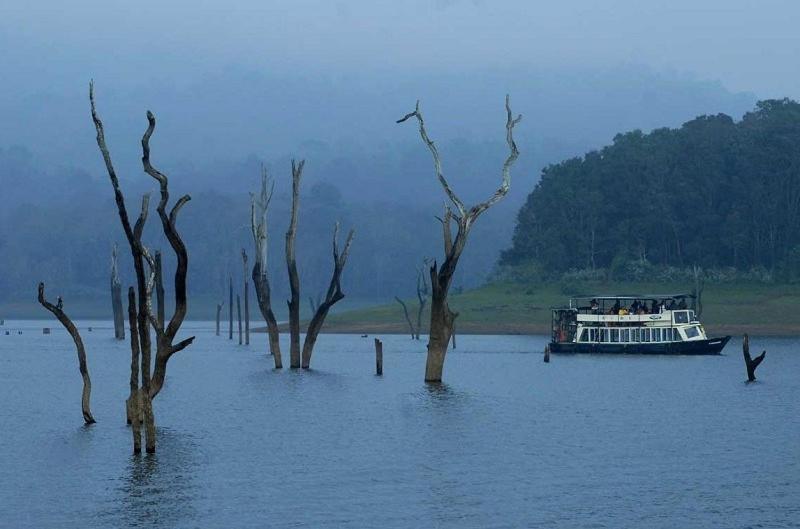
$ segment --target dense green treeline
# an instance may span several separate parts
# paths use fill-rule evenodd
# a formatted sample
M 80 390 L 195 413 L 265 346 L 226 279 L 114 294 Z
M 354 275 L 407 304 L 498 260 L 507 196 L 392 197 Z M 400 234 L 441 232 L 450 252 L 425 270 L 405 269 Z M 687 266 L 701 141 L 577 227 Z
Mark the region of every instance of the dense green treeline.
M 728 115 L 701 116 L 676 129 L 661 128 L 645 134 L 638 130 L 616 136 L 611 146 L 545 168 L 540 181 L 519 212 L 511 248 L 502 253 L 502 264 L 534 268 L 545 273 L 562 273 L 572 270 L 629 270 L 641 265 L 684 269 L 696 265 L 708 270 L 732 268 L 740 272 L 762 271 L 768 277 L 797 280 L 800 269 L 800 105 L 790 99 L 761 101 L 737 123 Z

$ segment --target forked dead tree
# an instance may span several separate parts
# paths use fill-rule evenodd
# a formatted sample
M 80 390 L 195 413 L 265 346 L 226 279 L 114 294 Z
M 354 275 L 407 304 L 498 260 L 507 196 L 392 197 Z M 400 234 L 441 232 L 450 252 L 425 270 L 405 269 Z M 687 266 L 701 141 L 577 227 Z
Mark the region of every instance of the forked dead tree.
M 267 213 L 273 192 L 273 189 L 268 186 L 268 176 L 266 170 L 262 165 L 261 188 L 259 195 L 251 194 L 251 227 L 255 248 L 255 261 L 252 271 L 252 277 L 260 311 L 267 325 L 269 348 L 274 360 L 275 369 L 282 369 L 282 360 L 280 346 L 278 324 L 271 306 L 271 296 L 267 265 L 268 261 L 268 254 L 267 250 L 268 236 Z
M 302 367 L 307 370 L 310 366 L 310 361 L 317 338 L 328 312 L 333 305 L 345 297 L 341 287 L 341 276 L 345 266 L 354 234 L 354 230 L 350 230 L 346 238 L 344 247 L 340 252 L 338 244 L 339 224 L 337 221 L 334 228 L 333 241 L 333 254 L 334 268 L 327 292 L 324 299 L 319 305 L 308 325 L 302 352 Z
M 299 189 L 305 161 L 301 160 L 298 164 L 293 159 L 291 163 L 292 177 L 292 202 L 289 226 L 285 238 L 285 252 L 290 290 L 290 298 L 287 303 L 289 312 L 290 348 L 290 367 L 294 369 L 301 367 L 300 334 L 300 284 L 295 255 L 295 244 L 299 205 Z
M 56 306 L 45 299 L 44 289 L 45 285 L 41 281 L 38 286 L 38 300 L 41 305 L 55 316 L 68 332 L 72 338 L 76 347 L 79 364 L 79 368 L 83 381 L 83 386 L 81 402 L 83 417 L 86 424 L 92 424 L 96 422 L 92 415 L 90 408 L 91 384 L 84 345 L 78 330 L 71 320 L 63 310 L 63 301 L 61 297 L 58 297 Z
M 118 274 L 117 247 L 116 242 L 112 247 L 111 270 L 111 286 L 112 306 L 115 334 L 116 340 L 125 340 L 125 335 L 124 316 L 123 309 L 121 283 Z
M 748 378 L 748 382 L 753 382 L 756 380 L 755 373 L 756 369 L 764 359 L 767 351 L 762 351 L 762 353 L 755 358 L 751 358 L 749 347 L 749 337 L 746 333 L 743 338 L 743 355 L 746 366 Z
M 103 125 L 96 111 L 92 84 L 90 84 L 90 97 L 91 111 L 97 134 L 97 142 L 113 187 L 119 216 L 132 253 L 137 280 L 139 302 L 137 312 L 138 347 L 140 354 L 141 388 L 138 392 L 139 398 L 132 401 L 141 405 L 141 416 L 144 421 L 147 453 L 154 453 L 156 445 L 154 420 L 152 410 L 152 399 L 156 397 L 163 386 L 170 357 L 193 343 L 193 336 L 175 343 L 175 338 L 180 329 L 187 311 L 187 289 L 188 253 L 176 227 L 178 213 L 191 198 L 186 194 L 176 201 L 168 213 L 169 192 L 167 176 L 153 167 L 150 161 L 150 139 L 155 129 L 156 121 L 152 112 L 147 112 L 148 126 L 142 138 L 142 162 L 144 171 L 159 183 L 160 200 L 156 209 L 161 221 L 162 230 L 176 256 L 177 263 L 174 278 L 174 293 L 175 299 L 174 312 L 165 327 L 152 309 L 152 292 L 156 278 L 156 262 L 143 244 L 141 239 L 149 204 L 149 195 L 143 197 L 140 215 L 134 227 L 130 223 L 124 197 L 105 140 Z M 151 378 L 151 343 L 148 323 L 154 328 L 156 336 L 156 355 Z M 144 266 L 145 259 L 150 267 L 150 274 L 146 276 Z
M 430 325 L 425 377 L 426 382 L 441 382 L 447 346 L 451 338 L 454 322 L 458 314 L 452 311 L 448 304 L 448 293 L 461 255 L 473 224 L 481 214 L 505 197 L 510 187 L 511 178 L 510 169 L 518 157 L 519 153 L 513 137 L 513 129 L 521 119 L 521 115 L 514 118 L 511 110 L 508 95 L 505 104 L 507 117 L 506 128 L 506 139 L 510 152 L 503 165 L 501 183 L 499 187 L 489 199 L 468 208 L 451 188 L 442 171 L 441 159 L 437 148 L 428 136 L 418 100 L 415 109 L 396 122 L 401 123 L 411 118 L 417 118 L 420 136 L 432 154 L 436 175 L 455 212 L 447 205 L 442 219 L 444 250 L 444 260 L 440 266 L 435 260 L 430 269 L 431 288 L 432 292 Z M 450 227 L 453 220 L 457 223 L 457 230 L 454 238 Z
M 395 296 L 395 300 L 400 304 L 403 310 L 405 319 L 409 327 L 412 340 L 416 338 L 416 331 L 414 326 L 410 318 L 406 303 L 399 297 Z

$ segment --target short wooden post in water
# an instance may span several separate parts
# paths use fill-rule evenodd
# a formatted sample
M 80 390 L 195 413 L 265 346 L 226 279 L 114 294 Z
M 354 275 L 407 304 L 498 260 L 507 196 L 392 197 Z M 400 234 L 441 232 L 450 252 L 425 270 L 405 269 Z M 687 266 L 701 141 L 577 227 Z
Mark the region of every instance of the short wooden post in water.
M 379 339 L 375 338 L 374 341 L 375 346 L 376 362 L 376 374 L 382 377 L 383 371 L 383 354 L 382 343 Z
M 549 363 L 550 361 L 550 346 L 549 344 L 545 346 L 544 353 L 544 361 L 545 363 Z
M 223 304 L 217 304 L 216 307 L 216 336 L 220 336 L 220 316 Z
M 756 380 L 755 373 L 756 368 L 758 367 L 765 357 L 766 351 L 763 351 L 760 355 L 755 358 L 751 358 L 749 350 L 749 337 L 746 333 L 743 338 L 743 355 L 746 367 L 748 378 L 748 382 L 753 382 Z

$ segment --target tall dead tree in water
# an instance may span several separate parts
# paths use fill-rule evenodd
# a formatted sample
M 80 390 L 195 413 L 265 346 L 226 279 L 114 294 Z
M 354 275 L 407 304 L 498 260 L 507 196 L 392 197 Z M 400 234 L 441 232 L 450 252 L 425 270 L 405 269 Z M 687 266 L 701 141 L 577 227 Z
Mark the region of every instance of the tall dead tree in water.
M 416 338 L 416 331 L 414 326 L 410 318 L 407 306 L 405 302 L 398 296 L 395 296 L 395 300 L 400 304 L 403 310 L 404 316 L 409 328 L 412 340 Z
M 300 335 L 300 284 L 296 261 L 295 248 L 299 203 L 299 188 L 305 161 L 301 160 L 298 164 L 293 159 L 291 163 L 292 177 L 292 202 L 289 226 L 285 238 L 285 252 L 290 290 L 290 297 L 288 301 L 290 340 L 290 367 L 294 369 L 301 367 Z
M 458 314 L 450 310 L 448 303 L 448 294 L 457 265 L 466 243 L 470 229 L 480 215 L 503 198 L 509 192 L 511 177 L 510 170 L 519 153 L 513 138 L 513 129 L 521 119 L 521 115 L 514 118 L 511 110 L 508 95 L 505 104 L 507 117 L 506 128 L 506 139 L 510 152 L 503 165 L 501 185 L 489 199 L 468 208 L 451 188 L 442 171 L 440 155 L 433 141 L 428 136 L 418 100 L 415 110 L 396 122 L 401 123 L 411 118 L 417 118 L 420 136 L 432 154 L 436 175 L 455 212 L 447 205 L 442 219 L 444 250 L 444 260 L 440 268 L 435 260 L 430 269 L 431 287 L 432 291 L 430 331 L 425 377 L 426 382 L 441 382 L 447 346 L 451 337 L 455 320 Z M 451 224 L 454 219 L 457 224 L 457 231 L 454 238 L 451 229 Z
M 117 246 L 115 242 L 112 248 L 111 269 L 111 276 L 110 280 L 112 300 L 112 306 L 115 334 L 117 340 L 125 340 L 125 331 L 121 284 L 118 274 L 117 251 Z
M 41 281 L 38 286 L 38 300 L 41 305 L 55 316 L 65 328 L 72 338 L 76 347 L 79 364 L 79 368 L 83 381 L 82 397 L 81 402 L 83 417 L 86 424 L 92 424 L 96 422 L 92 415 L 90 408 L 91 382 L 88 370 L 85 348 L 77 328 L 63 310 L 63 301 L 61 297 L 58 297 L 56 306 L 45 299 L 44 291 L 45 285 Z
M 749 341 L 749 337 L 746 333 L 743 338 L 743 355 L 746 366 L 746 369 L 748 377 L 748 382 L 753 382 L 756 380 L 755 373 L 756 369 L 764 359 L 767 351 L 762 351 L 762 353 L 755 358 L 752 358 L 750 354 Z
M 161 326 L 164 327 L 165 317 L 164 299 L 165 295 L 163 284 L 162 261 L 161 251 L 156 249 L 154 259 L 155 268 L 154 270 L 157 310 L 157 318 Z
M 193 336 L 175 343 L 175 338 L 187 313 L 187 288 L 188 254 L 176 226 L 178 212 L 191 199 L 187 194 L 178 199 L 168 213 L 169 192 L 167 176 L 153 167 L 150 161 L 150 139 L 155 129 L 156 121 L 152 112 L 147 112 L 148 126 L 142 138 L 142 163 L 144 171 L 159 183 L 160 200 L 156 209 L 161 221 L 162 230 L 176 256 L 177 263 L 174 278 L 174 291 L 175 299 L 174 312 L 166 326 L 162 325 L 152 309 L 151 296 L 155 279 L 156 263 L 143 244 L 141 239 L 149 204 L 149 195 L 144 195 L 140 215 L 134 228 L 130 223 L 124 197 L 105 140 L 103 125 L 96 111 L 92 84 L 90 84 L 90 97 L 91 111 L 97 134 L 97 142 L 113 187 L 119 216 L 132 253 L 137 280 L 139 302 L 137 314 L 138 346 L 140 352 L 141 380 L 140 398 L 133 401 L 140 403 L 145 426 L 146 450 L 150 453 L 155 451 L 156 444 L 152 402 L 163 387 L 169 360 L 176 353 L 184 349 L 194 341 Z M 156 354 L 151 377 L 151 343 L 149 325 L 154 328 L 156 336 Z M 146 276 L 144 266 L 145 259 L 150 267 L 150 275 Z
M 279 330 L 276 318 L 271 306 L 271 296 L 267 265 L 268 261 L 267 243 L 268 239 L 267 213 L 273 192 L 268 186 L 268 177 L 266 169 L 262 166 L 261 183 L 261 189 L 259 195 L 251 194 L 251 227 L 255 249 L 255 261 L 252 271 L 252 277 L 260 311 L 267 325 L 269 348 L 274 360 L 275 369 L 282 369 L 282 362 L 279 337 Z
M 324 299 L 319 305 L 308 325 L 302 352 L 302 366 L 305 370 L 310 367 L 310 361 L 317 338 L 330 308 L 344 297 L 341 287 L 341 276 L 345 266 L 354 234 L 354 230 L 350 230 L 346 238 L 344 247 L 340 252 L 338 244 L 339 223 L 337 222 L 334 229 L 333 238 L 333 258 L 334 268 L 327 292 Z
M 245 344 L 249 346 L 250 340 L 250 332 L 249 325 L 250 321 L 249 312 L 249 298 L 248 265 L 248 258 L 245 249 L 242 247 L 243 273 L 244 305 L 244 314 L 245 336 Z

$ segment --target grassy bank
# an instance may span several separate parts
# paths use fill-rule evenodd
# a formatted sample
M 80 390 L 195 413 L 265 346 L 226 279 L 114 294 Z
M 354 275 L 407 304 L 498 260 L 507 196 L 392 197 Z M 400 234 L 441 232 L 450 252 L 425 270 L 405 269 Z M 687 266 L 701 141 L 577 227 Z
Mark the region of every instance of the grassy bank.
M 572 287 L 556 284 L 526 285 L 497 283 L 451 297 L 450 307 L 459 313 L 457 328 L 458 333 L 488 333 L 515 334 L 548 333 L 550 324 L 550 308 L 566 304 L 570 294 L 575 292 L 603 294 L 646 293 L 677 293 L 690 291 L 685 284 L 617 283 L 590 283 Z M 708 284 L 703 295 L 703 321 L 710 332 L 718 334 L 794 335 L 800 334 L 800 318 L 797 313 L 800 306 L 800 285 L 786 285 L 755 283 L 738 283 L 734 284 Z M 399 304 L 395 303 L 375 307 L 332 314 L 326 323 L 325 332 L 379 333 L 407 333 L 408 329 Z M 416 312 L 416 300 L 409 300 L 411 311 Z

